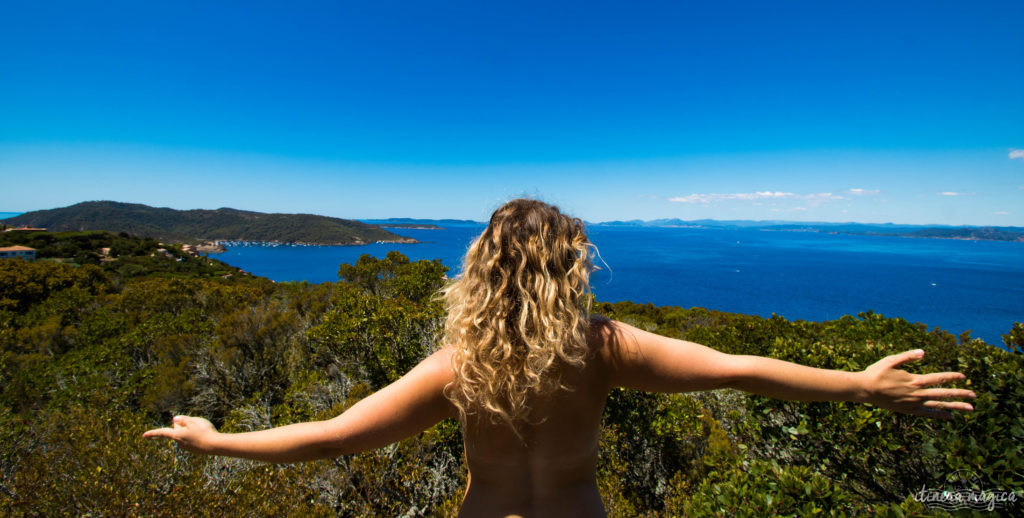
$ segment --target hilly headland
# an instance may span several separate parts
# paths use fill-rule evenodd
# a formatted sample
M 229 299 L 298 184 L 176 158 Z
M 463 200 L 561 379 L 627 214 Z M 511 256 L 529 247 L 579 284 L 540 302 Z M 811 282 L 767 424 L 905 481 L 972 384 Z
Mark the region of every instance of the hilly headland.
M 359 245 L 376 242 L 417 243 L 415 239 L 392 233 L 378 225 L 352 220 L 309 214 L 261 213 L 230 208 L 183 210 L 109 201 L 88 201 L 62 208 L 34 211 L 0 221 L 6 227 L 35 227 L 55 231 L 74 231 L 101 230 L 120 232 L 172 242 L 188 243 L 230 241 L 325 245 Z

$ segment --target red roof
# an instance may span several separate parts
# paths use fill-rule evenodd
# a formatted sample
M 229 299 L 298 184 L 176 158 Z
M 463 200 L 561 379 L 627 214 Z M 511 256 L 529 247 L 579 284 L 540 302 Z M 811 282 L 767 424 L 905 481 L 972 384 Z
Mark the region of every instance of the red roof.
M 0 252 L 7 251 L 36 251 L 33 248 L 16 245 L 15 246 L 5 247 L 0 247 Z

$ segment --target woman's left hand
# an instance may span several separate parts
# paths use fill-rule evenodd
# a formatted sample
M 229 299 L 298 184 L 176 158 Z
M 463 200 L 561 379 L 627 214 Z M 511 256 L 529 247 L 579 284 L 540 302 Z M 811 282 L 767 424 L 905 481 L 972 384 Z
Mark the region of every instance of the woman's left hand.
M 919 349 L 888 356 L 883 358 L 860 373 L 864 380 L 864 388 L 866 392 L 866 402 L 892 411 L 914 415 L 949 419 L 953 417 L 951 410 L 972 411 L 973 407 L 969 402 L 948 400 L 976 398 L 975 393 L 969 389 L 946 388 L 925 388 L 930 386 L 965 380 L 967 376 L 958 372 L 946 372 L 917 375 L 896 368 L 902 364 L 923 359 L 924 351 Z

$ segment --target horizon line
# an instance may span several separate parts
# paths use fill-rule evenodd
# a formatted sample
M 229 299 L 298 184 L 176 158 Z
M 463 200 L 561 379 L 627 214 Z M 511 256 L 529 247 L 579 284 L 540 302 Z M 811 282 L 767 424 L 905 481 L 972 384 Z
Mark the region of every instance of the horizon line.
M 758 219 L 727 219 L 705 218 L 687 220 L 676 217 L 663 217 L 650 219 L 617 219 L 598 221 L 590 221 L 582 218 L 585 225 L 608 226 L 616 226 L 612 224 L 647 224 L 659 221 L 674 221 L 697 224 L 701 222 L 758 224 L 765 225 L 861 225 L 960 228 L 1024 229 L 1024 226 L 985 224 L 980 224 L 898 223 L 893 221 L 879 222 L 853 221 L 817 221 Z M 239 209 L 231 207 L 220 207 L 216 209 L 197 208 L 193 209 L 176 209 L 172 207 L 160 207 L 145 205 L 154 208 L 182 211 L 195 210 L 218 210 L 225 209 L 272 214 L 280 214 L 297 215 L 302 214 L 357 221 L 361 222 L 399 220 L 440 221 L 444 220 L 477 223 L 485 226 L 488 222 L 464 218 L 448 217 L 418 217 L 400 216 L 384 218 L 347 218 L 321 214 L 294 212 L 265 212 L 248 209 Z M 0 214 L 11 214 L 1 219 L 1 221 L 32 212 L 64 208 L 87 202 L 81 202 L 67 206 L 27 211 L 0 211 Z M 118 203 L 146 205 L 140 203 L 105 200 L 89 200 L 93 201 L 107 201 Z M 673 227 L 678 225 L 650 225 L 657 227 Z

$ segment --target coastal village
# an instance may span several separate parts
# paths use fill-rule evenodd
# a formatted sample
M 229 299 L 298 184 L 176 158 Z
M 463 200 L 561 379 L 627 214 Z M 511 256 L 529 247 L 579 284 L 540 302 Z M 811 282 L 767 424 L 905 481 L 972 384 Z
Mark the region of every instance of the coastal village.
M 197 258 L 209 253 L 220 253 L 226 250 L 224 246 L 217 241 L 203 242 L 199 244 L 182 244 L 180 248 L 182 252 L 192 257 Z M 37 252 L 34 248 L 18 245 L 0 247 L 0 259 L 20 259 L 28 261 L 35 261 Z M 3 229 L 3 232 L 47 232 L 47 228 L 29 227 L 12 227 Z M 111 249 L 107 246 L 99 250 L 101 263 L 117 260 L 109 254 Z M 174 258 L 165 247 L 170 246 L 163 243 L 158 244 L 163 248 L 158 248 L 151 257 L 158 253 L 168 258 Z
M 35 261 L 36 250 L 32 248 L 18 245 L 13 246 L 0 247 L 0 259 L 21 259 L 29 261 Z M 3 232 L 20 231 L 46 231 L 46 228 L 22 227 L 16 227 L 14 228 L 5 228 Z

